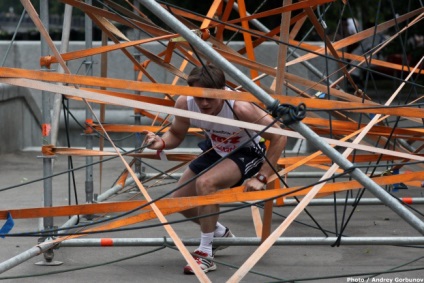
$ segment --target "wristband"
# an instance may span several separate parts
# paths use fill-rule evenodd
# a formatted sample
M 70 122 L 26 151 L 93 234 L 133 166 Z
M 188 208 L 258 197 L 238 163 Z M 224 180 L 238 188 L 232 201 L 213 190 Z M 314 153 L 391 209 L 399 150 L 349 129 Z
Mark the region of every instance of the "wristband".
M 157 151 L 163 151 L 164 150 L 166 146 L 165 141 L 161 138 L 160 138 L 162 142 L 162 148 Z
M 267 184 L 267 180 L 266 176 L 260 173 L 259 173 L 254 177 L 262 183 L 265 184 Z
M 163 161 L 167 161 L 168 160 L 164 151 L 162 150 L 164 150 L 166 146 L 165 142 L 161 137 L 162 144 L 162 148 L 158 150 L 157 151 L 156 153 L 159 158 Z

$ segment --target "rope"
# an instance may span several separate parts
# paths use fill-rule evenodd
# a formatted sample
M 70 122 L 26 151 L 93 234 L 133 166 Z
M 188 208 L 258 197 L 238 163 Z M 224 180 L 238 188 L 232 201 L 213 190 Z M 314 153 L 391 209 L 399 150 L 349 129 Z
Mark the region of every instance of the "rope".
M 306 115 L 306 106 L 303 102 L 297 106 L 286 104 L 273 105 L 270 110 L 273 117 L 278 117 L 286 126 L 290 126 L 292 124 L 296 122 L 298 122 L 304 119 Z

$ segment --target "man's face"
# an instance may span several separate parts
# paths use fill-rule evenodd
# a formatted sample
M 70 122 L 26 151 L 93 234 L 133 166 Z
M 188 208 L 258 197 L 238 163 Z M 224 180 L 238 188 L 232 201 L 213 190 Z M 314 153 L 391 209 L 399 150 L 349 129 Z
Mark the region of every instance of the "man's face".
M 195 97 L 194 100 L 198 107 L 203 114 L 216 115 L 221 111 L 222 107 L 224 101 L 221 99 L 215 99 L 207 98 Z
M 220 99 L 204 98 L 198 97 L 194 97 L 194 100 L 200 110 L 202 114 L 216 115 L 221 111 L 224 100 Z M 194 84 L 191 86 L 196 87 L 203 87 L 202 85 L 198 84 Z

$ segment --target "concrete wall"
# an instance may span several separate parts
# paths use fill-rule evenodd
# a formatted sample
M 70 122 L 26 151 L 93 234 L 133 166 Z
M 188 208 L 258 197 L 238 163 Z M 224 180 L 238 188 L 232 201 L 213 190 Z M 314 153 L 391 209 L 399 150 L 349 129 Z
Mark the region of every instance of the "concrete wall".
M 0 154 L 3 153 L 18 151 L 28 147 L 41 144 L 41 133 L 40 129 L 41 121 L 41 112 L 32 96 L 27 89 L 8 85 L 0 84 Z
M 0 153 L 24 149 L 30 147 L 39 147 L 42 143 L 40 130 L 42 102 L 42 92 L 32 90 L 0 85 L 0 127 L 2 134 L 0 138 Z M 0 60 L 5 59 L 4 67 L 8 67 L 39 70 L 40 48 L 40 42 L 26 42 L 20 41 L 13 44 L 6 55 L 10 42 L 0 41 Z M 119 50 L 108 54 L 108 78 L 135 79 L 133 64 Z M 69 107 L 79 123 L 70 120 L 70 134 L 71 146 L 84 146 L 85 141 L 78 123 L 83 124 L 85 120 L 85 104 L 81 102 L 69 101 Z M 123 123 L 134 124 L 133 109 L 124 109 L 119 107 L 107 106 L 106 123 Z M 93 56 L 91 65 L 82 59 L 68 62 L 68 66 L 73 74 L 85 74 L 92 66 L 92 74 L 100 77 L 100 56 Z M 256 61 L 274 67 L 276 63 L 277 46 L 271 42 L 256 48 Z M 175 76 L 153 63 L 149 63 L 148 72 L 160 83 L 171 83 Z M 294 67 L 288 67 L 288 72 L 313 80 L 319 80 L 309 66 L 297 65 Z M 132 136 L 125 138 L 129 134 L 112 134 L 113 138 L 119 139 L 118 144 L 124 147 L 133 147 L 138 137 Z M 61 119 L 58 146 L 66 146 L 67 144 L 63 115 Z M 150 43 L 142 46 L 156 54 L 166 48 L 158 43 Z M 317 70 L 325 70 L 324 60 L 314 59 L 309 63 Z M 68 51 L 85 49 L 85 42 L 72 42 Z M 269 86 L 272 82 L 272 78 L 266 77 L 260 81 L 264 86 Z M 175 53 L 171 63 L 177 66 L 182 59 Z M 232 43 L 231 47 L 236 50 L 242 47 L 242 43 Z M 183 146 L 193 146 L 192 140 L 188 140 Z M 335 65 L 330 63 L 331 68 L 330 72 L 335 71 Z M 241 66 L 237 66 L 247 75 L 247 70 Z M 59 66 L 52 65 L 52 72 Z M 99 42 L 95 42 L 93 46 L 98 46 Z M 149 124 L 148 119 L 142 122 Z M 99 107 L 95 106 L 97 113 Z M 133 53 L 134 49 L 128 49 Z M 142 56 L 141 61 L 146 60 Z M 58 43 L 57 48 L 61 48 Z

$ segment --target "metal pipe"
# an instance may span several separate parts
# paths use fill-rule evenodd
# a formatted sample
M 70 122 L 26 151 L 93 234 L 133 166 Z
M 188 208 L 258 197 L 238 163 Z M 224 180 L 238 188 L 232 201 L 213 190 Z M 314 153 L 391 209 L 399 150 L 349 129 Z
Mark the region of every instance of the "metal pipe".
M 150 246 L 175 245 L 172 239 L 173 238 L 164 237 L 160 238 L 109 238 L 87 239 L 73 239 L 62 241 L 60 245 L 62 247 L 117 247 L 140 246 Z M 424 245 L 424 237 L 342 237 L 340 240 L 340 245 Z M 338 241 L 338 237 L 280 237 L 273 245 L 331 245 Z M 214 244 L 218 245 L 239 246 L 259 246 L 261 243 L 261 238 L 253 237 L 237 237 L 233 238 L 218 238 L 214 239 Z M 197 239 L 181 239 L 185 246 L 198 246 L 200 243 L 200 239 L 196 238 Z
M 109 189 L 97 197 L 97 201 L 98 203 L 102 202 L 106 200 L 111 196 L 116 193 L 124 187 L 134 182 L 134 178 L 130 177 L 126 179 L 124 186 L 118 184 Z M 61 226 L 62 229 L 65 228 L 71 228 L 76 224 L 78 220 L 78 216 L 74 215 L 66 222 Z M 66 230 L 61 230 L 60 232 L 59 230 L 59 234 L 66 232 Z M 139 174 L 136 173 L 136 174 L 139 179 Z
M 310 202 L 307 206 L 321 206 L 337 204 L 338 205 L 345 205 L 343 204 L 351 205 L 355 204 L 358 200 L 354 198 L 350 198 L 347 200 L 343 199 L 315 199 Z M 376 198 L 363 198 L 357 203 L 360 205 L 377 205 L 384 204 L 380 199 Z M 424 204 L 424 198 L 417 197 L 415 198 L 408 198 L 404 197 L 399 199 L 405 203 L 412 204 Z M 283 206 L 295 206 L 299 202 L 294 199 L 285 199 Z
M 135 139 L 135 148 L 141 148 L 143 141 L 141 135 L 141 133 L 135 133 L 134 137 Z M 142 170 L 141 162 L 141 158 L 137 158 L 135 161 L 134 166 L 135 172 L 141 174 Z M 138 112 L 134 111 L 134 125 L 141 125 L 141 113 L 136 113 Z M 138 62 L 142 61 L 141 60 L 141 54 L 137 51 L 139 50 L 135 49 L 134 59 Z M 134 81 L 138 81 L 138 71 L 134 69 Z M 140 31 L 137 28 L 137 34 L 136 38 L 139 38 Z M 140 91 L 135 91 L 135 95 L 140 95 Z M 137 153 L 141 153 L 143 151 L 138 149 Z M 135 2 L 138 4 L 137 0 Z
M 93 201 L 94 188 L 93 171 L 93 165 L 89 165 L 93 163 L 93 156 L 86 156 L 86 179 L 85 183 L 86 203 L 92 203 Z M 85 45 L 86 49 L 92 48 L 92 41 L 93 31 L 92 33 L 93 26 L 92 21 L 89 16 L 85 13 Z M 93 73 L 93 59 L 91 55 L 85 59 L 85 63 L 86 75 L 91 76 Z M 89 133 L 85 133 L 86 141 L 86 149 L 93 149 L 93 134 Z M 91 121 L 93 118 L 90 108 L 86 105 L 86 121 Z M 85 3 L 91 6 L 93 2 L 90 0 L 85 0 Z M 87 215 L 87 219 L 91 219 L 93 216 Z M 90 102 L 84 101 L 88 104 Z
M 61 43 L 60 54 L 68 52 L 70 34 L 72 15 L 72 6 L 65 4 L 65 8 L 63 24 Z M 53 107 L 52 130 L 51 144 L 56 145 L 58 136 L 60 119 L 61 108 L 62 100 L 62 95 L 57 92 L 54 96 Z M 63 68 L 60 64 L 58 67 L 58 73 L 65 73 Z
M 66 240 L 61 242 L 60 247 L 114 247 L 137 246 L 161 246 L 165 244 L 170 245 L 175 245 L 172 238 L 161 237 L 163 238 L 129 238 L 77 239 Z M 340 245 L 424 245 L 424 237 L 342 237 L 340 240 Z M 0 263 L 0 274 L 18 265 L 23 262 L 48 250 L 54 247 L 58 243 L 46 243 L 34 247 L 6 261 Z M 280 237 L 273 245 L 331 245 L 338 241 L 338 237 Z M 259 246 L 261 243 L 261 238 L 253 237 L 238 237 L 234 238 L 220 238 L 214 239 L 214 243 L 219 245 L 240 246 Z M 185 246 L 199 246 L 200 240 L 198 239 L 181 239 Z
M 335 200 L 333 199 L 315 199 L 311 200 L 308 206 L 322 206 L 335 205 L 333 204 L 340 205 L 352 205 L 356 203 L 358 199 L 352 198 L 345 200 L 344 198 L 340 198 Z M 362 198 L 358 204 L 361 205 L 380 205 L 384 204 L 382 201 L 376 198 Z M 424 204 L 424 198 L 416 198 L 405 197 L 399 199 L 408 204 Z M 276 205 L 276 207 L 295 206 L 300 202 L 296 200 L 291 198 L 285 198 L 282 205 Z M 255 203 L 258 201 L 254 202 L 250 201 L 251 202 L 243 202 L 245 203 L 238 202 L 222 204 L 219 206 L 224 207 L 232 207 L 243 206 L 247 203 Z
M 118 184 L 108 190 L 97 197 L 97 202 L 102 202 L 106 200 L 111 196 L 116 193 L 124 187 L 130 184 L 134 183 L 134 179 L 131 177 L 130 177 L 126 179 L 124 186 Z M 140 177 L 139 173 L 136 173 L 137 178 L 139 178 Z
M 55 243 L 48 242 L 44 242 L 40 244 L 29 249 L 10 259 L 0 263 L 0 274 L 28 260 L 29 259 L 39 255 L 58 245 L 55 241 Z M 119 191 L 124 186 L 120 185 L 116 185 L 98 197 L 98 200 L 102 201 L 107 199 L 111 195 Z M 61 228 L 71 228 L 76 222 L 78 218 L 77 216 L 72 216 L 63 226 L 62 224 Z M 129 184 L 134 182 L 133 177 L 128 177 L 125 182 L 124 187 Z M 59 234 L 64 232 L 60 231 Z
M 43 91 L 42 94 L 42 119 L 43 123 L 42 128 L 42 145 L 51 144 L 51 133 L 50 129 L 51 125 L 51 112 L 50 114 L 51 105 L 50 94 Z M 52 179 L 47 177 L 52 175 L 52 157 L 43 156 L 43 175 L 45 178 L 43 182 L 43 203 L 44 207 L 52 207 L 53 198 L 52 193 Z M 49 9 L 47 0 L 41 0 L 40 3 L 40 18 L 43 24 L 47 31 L 49 30 Z M 48 45 L 45 39 L 41 38 L 40 46 L 41 50 L 41 56 L 45 56 L 49 54 Z M 53 217 L 44 217 L 43 222 L 42 229 L 47 230 L 53 227 Z M 42 67 L 42 71 L 48 71 L 46 67 Z
M 38 245 L 4 262 L 0 264 L 0 274 L 27 260 L 44 252 L 54 247 L 55 243 L 47 243 Z M 42 145 L 51 144 L 51 115 L 50 111 L 51 107 L 50 95 L 43 91 L 42 94 L 42 124 L 43 130 L 42 134 L 43 138 Z M 46 178 L 52 175 L 52 157 L 43 157 L 43 175 L 45 179 L 43 182 L 43 201 L 45 207 L 52 207 L 53 200 L 52 189 L 52 178 Z M 49 8 L 47 0 L 40 0 L 40 19 L 46 30 L 49 31 Z M 42 37 L 40 42 L 41 56 L 46 56 L 49 52 L 48 44 Z M 53 217 L 43 218 L 43 227 L 45 231 L 53 227 Z M 42 69 L 47 71 L 46 67 L 42 67 Z
M 5 63 L 12 46 L 14 44 L 16 36 L 18 32 L 25 15 L 26 14 L 26 10 L 24 8 L 23 10 L 19 20 L 14 32 L 14 33 L 6 51 L 4 57 L 0 66 L 3 67 Z
M 232 77 L 257 98 L 266 105 L 267 109 L 272 109 L 278 102 L 253 82 L 211 47 L 198 37 L 161 6 L 153 0 L 142 0 L 141 3 L 169 26 L 183 37 L 196 48 L 201 51 L 212 61 Z M 424 225 L 422 221 L 412 213 L 405 208 L 361 171 L 359 169 L 355 169 L 349 174 L 373 193 L 378 198 L 418 231 L 424 235 Z M 354 165 L 333 148 L 321 140 L 323 139 L 301 122 L 297 121 L 290 124 L 290 127 L 295 130 L 316 146 L 334 161 L 338 165 L 343 169 L 348 170 Z
M 324 175 L 323 174 L 322 172 L 290 172 L 286 174 L 288 178 L 320 178 Z M 165 179 L 174 179 L 182 177 L 182 173 L 173 173 L 165 176 Z M 147 178 L 151 178 L 157 175 L 157 173 L 154 173 L 150 172 L 145 174 Z M 338 177 L 338 179 L 341 178 L 349 178 L 348 173 L 344 176 Z M 382 173 L 376 172 L 375 175 L 379 175 Z M 186 152 L 188 151 L 183 151 Z
M 43 243 L 32 248 L 1 263 L 0 264 L 0 274 L 22 263 L 31 258 L 41 254 L 54 247 L 58 243 Z
M 394 198 L 367 176 L 367 175 L 357 168 L 349 173 L 351 176 L 389 207 L 403 219 L 418 231 L 424 235 L 424 223 L 416 216 L 412 212 L 408 210 Z M 336 150 L 326 143 L 322 141 L 321 137 L 319 136 L 304 124 L 300 122 L 295 122 L 290 125 L 291 128 L 299 133 L 312 143 L 326 155 L 329 157 L 338 165 L 343 169 L 348 171 L 355 166 Z
M 45 178 L 43 181 L 43 203 L 44 207 L 52 207 L 53 205 L 52 183 L 52 182 L 51 178 Z M 52 158 L 43 156 L 43 174 L 46 176 L 50 176 L 53 174 L 52 165 Z M 52 228 L 54 224 L 53 217 L 44 217 L 43 220 L 43 230 L 48 230 Z
M 416 152 L 417 149 L 412 146 L 404 139 L 397 139 L 398 142 L 404 147 L 412 153 Z

